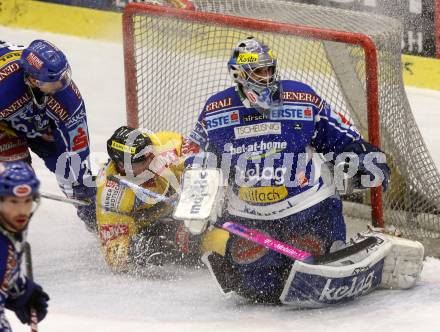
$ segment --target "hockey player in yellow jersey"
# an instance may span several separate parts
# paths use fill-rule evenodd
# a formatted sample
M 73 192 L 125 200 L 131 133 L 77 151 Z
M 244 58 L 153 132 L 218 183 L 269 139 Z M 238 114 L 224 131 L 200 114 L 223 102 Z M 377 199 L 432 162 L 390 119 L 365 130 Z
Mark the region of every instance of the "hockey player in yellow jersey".
M 113 270 L 124 272 L 151 264 L 160 265 L 164 263 L 177 261 L 193 263 L 200 257 L 200 236 L 191 235 L 186 229 L 182 222 L 175 221 L 170 216 L 173 209 L 169 203 L 157 202 L 152 199 L 144 202 L 129 188 L 108 179 L 110 175 L 120 176 L 155 193 L 169 197 L 176 195 L 183 170 L 184 155 L 182 149 L 184 139 L 180 134 L 172 132 L 163 132 L 153 133 L 140 129 L 135 129 L 125 126 L 118 128 L 107 142 L 107 149 L 110 159 L 108 163 L 100 170 L 97 180 L 96 212 L 98 233 L 100 238 L 102 250 L 106 261 Z

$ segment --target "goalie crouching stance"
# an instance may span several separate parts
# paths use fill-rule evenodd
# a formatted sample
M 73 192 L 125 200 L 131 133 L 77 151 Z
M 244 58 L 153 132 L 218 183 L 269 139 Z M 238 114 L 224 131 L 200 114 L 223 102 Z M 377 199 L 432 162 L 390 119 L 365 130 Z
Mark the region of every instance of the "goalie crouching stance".
M 108 264 L 114 271 L 121 272 L 137 271 L 143 267 L 154 265 L 161 265 L 170 262 L 179 262 L 192 265 L 197 262 L 200 257 L 199 250 L 199 236 L 192 236 L 185 228 L 182 222 L 175 221 L 170 218 L 173 208 L 169 203 L 141 198 L 131 189 L 108 179 L 111 175 L 121 177 L 150 191 L 168 197 L 176 194 L 175 188 L 179 187 L 180 177 L 183 169 L 182 148 L 183 138 L 180 134 L 169 132 L 148 133 L 144 131 L 123 126 L 118 128 L 107 142 L 107 149 L 110 159 L 108 163 L 100 170 L 97 180 L 96 214 L 98 231 L 105 259 Z
M 352 299 L 382 286 L 400 289 L 412 287 L 420 275 L 423 257 L 423 247 L 417 242 L 397 238 L 376 232 L 357 238 L 355 242 L 364 243 L 363 238 L 373 237 L 362 250 L 342 251 L 342 256 L 327 256 L 345 244 L 346 229 L 342 211 L 342 202 L 336 193 L 334 177 L 325 175 L 326 161 L 331 160 L 337 165 L 346 160 L 341 155 L 348 153 L 359 163 L 352 177 L 355 187 L 362 188 L 382 185 L 386 189 L 390 175 L 390 171 L 379 149 L 364 141 L 354 126 L 338 113 L 309 86 L 301 82 L 279 79 L 275 54 L 270 48 L 252 37 L 238 42 L 227 65 L 232 78 L 236 85 L 211 96 L 207 101 L 190 136 L 190 140 L 204 152 L 213 156 L 216 161 L 215 167 L 221 167 L 229 180 L 226 196 L 227 205 L 223 214 L 214 224 L 219 228 L 227 222 L 238 224 L 321 258 L 310 264 L 296 260 L 262 246 L 265 242 L 255 242 L 215 229 L 217 233 L 223 232 L 224 245 L 209 249 L 203 258 L 223 292 L 234 292 L 244 297 L 258 302 L 281 303 L 299 307 L 318 307 Z M 202 163 L 190 162 L 193 168 L 201 167 Z M 365 185 L 363 179 L 372 184 Z M 209 158 L 203 163 L 210 164 Z

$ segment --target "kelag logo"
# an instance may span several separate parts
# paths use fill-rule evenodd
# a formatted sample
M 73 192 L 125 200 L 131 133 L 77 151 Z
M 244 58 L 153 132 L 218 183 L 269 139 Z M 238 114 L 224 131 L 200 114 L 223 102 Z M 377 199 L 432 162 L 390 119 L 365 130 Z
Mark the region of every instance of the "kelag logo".
M 239 112 L 237 111 L 231 111 L 229 112 L 222 113 L 212 116 L 206 117 L 205 120 L 206 124 L 206 128 L 208 131 L 210 130 L 222 128 L 231 126 L 236 124 L 240 124 Z
M 313 113 L 311 108 L 306 106 L 298 106 L 294 108 L 284 108 L 272 110 L 270 115 L 270 119 L 273 120 L 288 120 L 313 121 Z

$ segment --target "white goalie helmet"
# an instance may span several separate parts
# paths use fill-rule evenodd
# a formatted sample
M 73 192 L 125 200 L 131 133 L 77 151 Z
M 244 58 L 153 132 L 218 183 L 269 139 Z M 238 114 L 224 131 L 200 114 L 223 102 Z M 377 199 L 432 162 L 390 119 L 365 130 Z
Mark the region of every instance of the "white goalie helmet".
M 267 110 L 274 106 L 279 104 L 280 100 L 281 90 L 277 68 L 277 61 L 272 50 L 270 48 L 253 37 L 249 37 L 239 42 L 234 48 L 230 59 L 228 63 L 228 70 L 234 82 L 242 87 L 244 93 L 252 106 L 258 109 Z

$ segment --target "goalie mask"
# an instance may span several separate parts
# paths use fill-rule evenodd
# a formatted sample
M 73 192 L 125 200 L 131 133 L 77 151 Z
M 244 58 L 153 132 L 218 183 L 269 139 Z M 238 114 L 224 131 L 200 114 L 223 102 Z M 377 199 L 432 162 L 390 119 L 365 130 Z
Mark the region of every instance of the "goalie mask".
M 281 88 L 277 71 L 277 61 L 272 51 L 268 47 L 252 37 L 241 41 L 234 47 L 231 58 L 228 63 L 229 72 L 233 80 L 240 87 L 252 106 L 259 110 L 266 111 L 280 103 Z

